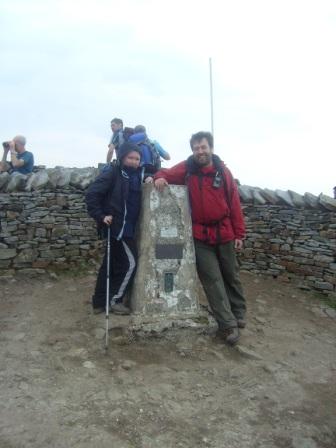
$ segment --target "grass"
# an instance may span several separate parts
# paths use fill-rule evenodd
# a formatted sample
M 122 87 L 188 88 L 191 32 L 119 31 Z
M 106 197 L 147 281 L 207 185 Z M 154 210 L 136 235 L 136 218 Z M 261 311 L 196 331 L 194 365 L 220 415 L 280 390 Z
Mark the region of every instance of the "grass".
M 209 321 L 207 317 L 205 316 L 199 316 L 197 317 L 193 317 L 192 320 L 196 323 L 207 325 L 209 324 Z
M 336 297 L 335 295 L 331 296 L 330 295 L 328 296 L 318 292 L 315 292 L 313 295 L 314 298 L 321 302 L 325 305 L 336 310 Z

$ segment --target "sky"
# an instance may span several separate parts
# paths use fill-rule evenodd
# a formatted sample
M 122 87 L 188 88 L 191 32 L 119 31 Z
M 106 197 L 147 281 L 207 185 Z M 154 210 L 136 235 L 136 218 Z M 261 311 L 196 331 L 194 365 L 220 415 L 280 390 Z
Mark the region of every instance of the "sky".
M 150 138 L 155 139 L 170 153 L 172 161 L 162 164 L 167 168 L 191 155 L 189 140 L 191 135 L 201 130 L 211 131 L 210 80 L 209 57 L 212 63 L 214 149 L 241 184 L 264 188 L 332 195 L 336 180 L 336 2 L 332 0 L 206 0 L 169 0 L 93 0 L 0 0 L 0 137 L 4 142 L 21 133 L 27 137 L 27 150 L 33 151 L 37 165 L 76 167 L 94 166 L 105 161 L 108 143 L 111 136 L 110 122 L 113 117 L 122 118 L 126 126 L 145 125 Z

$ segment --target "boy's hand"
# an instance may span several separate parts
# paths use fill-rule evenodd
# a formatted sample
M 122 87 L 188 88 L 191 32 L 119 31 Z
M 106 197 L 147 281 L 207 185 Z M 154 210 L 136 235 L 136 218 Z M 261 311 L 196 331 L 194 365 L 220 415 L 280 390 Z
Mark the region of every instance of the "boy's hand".
M 154 183 L 155 188 L 160 192 L 162 192 L 167 185 L 168 187 L 168 182 L 163 178 L 159 178 L 155 180 Z
M 108 226 L 112 224 L 113 217 L 112 215 L 108 215 L 106 216 L 105 216 L 103 220 L 104 224 L 108 225 Z
M 144 182 L 147 183 L 153 183 L 153 177 L 150 176 L 146 178 Z

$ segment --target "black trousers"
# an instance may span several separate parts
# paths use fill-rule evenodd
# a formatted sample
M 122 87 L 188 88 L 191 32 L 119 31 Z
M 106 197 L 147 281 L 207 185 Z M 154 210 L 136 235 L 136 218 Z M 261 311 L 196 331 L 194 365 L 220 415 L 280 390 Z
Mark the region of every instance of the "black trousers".
M 135 274 L 137 261 L 137 253 L 134 239 L 126 238 L 119 241 L 111 237 L 110 258 L 110 278 L 109 299 L 110 303 L 120 303 L 122 300 Z M 98 308 L 105 307 L 106 303 L 107 269 L 107 243 L 103 261 L 98 273 L 94 295 L 92 298 L 92 304 L 94 308 Z

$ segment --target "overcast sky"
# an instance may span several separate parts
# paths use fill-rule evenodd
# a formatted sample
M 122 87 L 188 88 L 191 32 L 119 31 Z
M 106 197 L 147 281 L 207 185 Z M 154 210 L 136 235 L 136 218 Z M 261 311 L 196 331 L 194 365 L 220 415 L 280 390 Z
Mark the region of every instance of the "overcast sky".
M 169 167 L 190 155 L 189 140 L 191 134 L 200 130 L 211 130 L 209 80 L 209 57 L 212 58 L 213 80 L 215 149 L 241 183 L 265 188 L 329 194 L 336 183 L 336 0 L 238 0 L 232 1 L 164 0 L 86 0 L 77 1 L 59 0 L 0 0 L 0 129 L 2 142 L 20 133 L 27 137 L 27 149 L 34 153 L 36 163 L 49 166 L 94 166 L 105 159 L 110 133 L 110 120 L 114 117 L 121 117 L 127 126 L 145 124 L 150 137 L 158 140 L 172 156 L 172 161 L 163 165 Z

